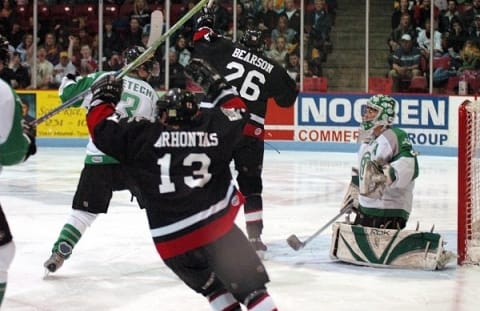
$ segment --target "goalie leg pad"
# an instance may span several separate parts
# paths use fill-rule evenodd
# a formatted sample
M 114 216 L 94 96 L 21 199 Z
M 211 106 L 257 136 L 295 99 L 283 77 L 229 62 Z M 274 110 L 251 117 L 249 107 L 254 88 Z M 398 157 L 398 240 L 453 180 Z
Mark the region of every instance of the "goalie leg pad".
M 422 232 L 411 230 L 398 230 L 374 228 L 338 223 L 333 224 L 332 242 L 330 252 L 330 258 L 354 264 L 367 266 L 393 268 L 403 268 L 433 270 L 439 270 L 444 268 L 447 263 L 455 259 L 453 253 L 445 251 L 443 247 L 443 239 L 439 234 L 430 232 Z

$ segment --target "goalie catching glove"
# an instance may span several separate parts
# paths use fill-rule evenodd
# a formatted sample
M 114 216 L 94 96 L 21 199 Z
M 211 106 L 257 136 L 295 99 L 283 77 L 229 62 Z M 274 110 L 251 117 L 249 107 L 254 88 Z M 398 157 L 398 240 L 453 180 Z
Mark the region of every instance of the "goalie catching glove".
M 117 79 L 113 74 L 109 74 L 104 76 L 99 79 L 91 86 L 92 98 L 91 104 L 89 108 L 93 107 L 102 103 L 111 103 L 115 105 L 120 101 L 121 95 L 123 91 L 123 79 Z
M 209 102 L 213 102 L 220 94 L 224 90 L 230 88 L 226 80 L 211 66 L 206 62 L 201 59 L 193 58 L 185 68 L 185 73 L 188 77 L 202 88 L 206 96 L 205 100 Z
M 386 186 L 390 185 L 394 182 L 396 178 L 394 169 L 388 164 L 382 166 L 378 162 L 374 161 L 367 161 L 364 168 L 364 173 L 363 180 L 360 181 L 360 194 L 374 199 L 378 199 L 382 197 Z

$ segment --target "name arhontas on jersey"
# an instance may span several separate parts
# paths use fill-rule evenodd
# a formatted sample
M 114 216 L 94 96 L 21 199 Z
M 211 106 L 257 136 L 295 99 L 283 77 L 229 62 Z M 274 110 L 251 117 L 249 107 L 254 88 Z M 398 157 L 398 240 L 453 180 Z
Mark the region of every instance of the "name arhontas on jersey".
M 218 140 L 217 133 L 210 133 L 198 131 L 192 132 L 176 131 L 174 132 L 162 132 L 160 136 L 156 142 L 155 141 L 154 147 L 213 147 L 218 146 Z
M 257 67 L 269 73 L 273 70 L 274 66 L 274 65 L 268 62 L 262 58 L 245 50 L 240 49 L 236 47 L 232 54 L 232 58 L 233 57 L 240 59 Z

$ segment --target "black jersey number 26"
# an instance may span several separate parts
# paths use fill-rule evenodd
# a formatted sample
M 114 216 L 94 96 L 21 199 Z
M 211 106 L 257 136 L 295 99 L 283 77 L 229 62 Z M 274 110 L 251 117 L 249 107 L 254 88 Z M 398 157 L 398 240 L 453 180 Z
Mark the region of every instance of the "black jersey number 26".
M 229 82 L 233 81 L 237 79 L 243 79 L 239 90 L 237 86 L 237 90 L 242 98 L 249 101 L 257 101 L 260 95 L 261 90 L 258 84 L 265 84 L 266 79 L 264 74 L 256 70 L 251 70 L 247 72 L 243 64 L 234 61 L 227 63 L 226 68 L 234 71 L 224 77 Z M 238 83 L 233 83 L 234 85 L 238 85 Z

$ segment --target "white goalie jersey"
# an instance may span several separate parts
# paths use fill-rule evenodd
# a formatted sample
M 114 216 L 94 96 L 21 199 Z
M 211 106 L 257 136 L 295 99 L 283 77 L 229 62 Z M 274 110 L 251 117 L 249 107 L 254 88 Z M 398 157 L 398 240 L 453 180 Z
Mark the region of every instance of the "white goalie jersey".
M 374 140 L 368 143 L 364 143 L 360 146 L 358 154 L 359 168 L 359 186 L 360 190 L 359 201 L 361 212 L 367 215 L 380 216 L 401 217 L 407 219 L 411 211 L 413 195 L 414 181 L 418 174 L 418 165 L 416 155 L 409 140 L 406 132 L 397 128 L 389 128 Z M 388 175 L 390 180 L 373 186 L 370 178 L 367 167 L 372 162 L 382 170 L 381 175 Z

